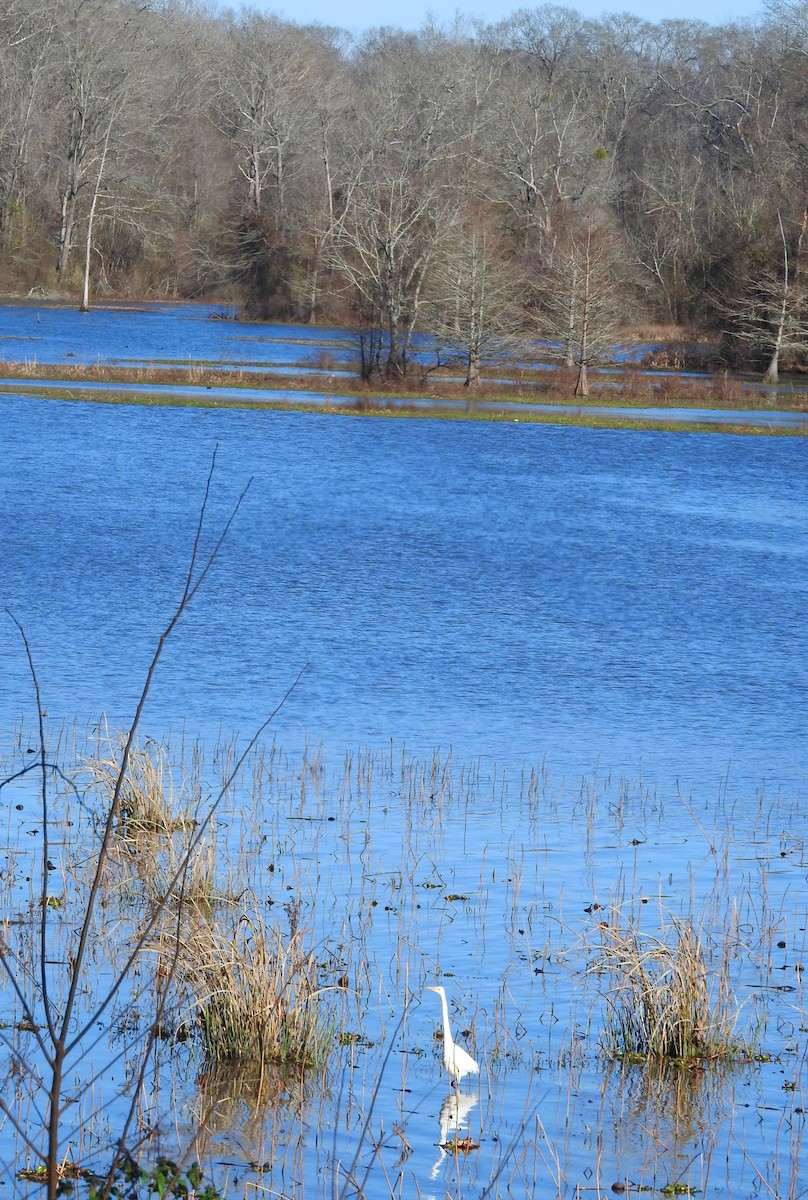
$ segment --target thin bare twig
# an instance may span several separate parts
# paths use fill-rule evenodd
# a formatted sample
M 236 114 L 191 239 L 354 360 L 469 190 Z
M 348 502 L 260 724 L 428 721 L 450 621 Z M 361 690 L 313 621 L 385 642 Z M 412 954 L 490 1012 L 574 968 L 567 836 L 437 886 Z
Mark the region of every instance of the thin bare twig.
M 47 1168 L 47 1200 L 54 1200 L 57 1195 L 62 1085 L 67 1058 L 111 1005 L 188 865 L 216 809 L 255 744 L 285 702 L 302 675 L 302 671 L 264 722 L 256 730 L 187 846 L 183 858 L 121 970 L 86 1024 L 72 1037 L 68 1037 L 74 1017 L 80 977 L 87 952 L 90 931 L 119 812 L 126 773 L 140 721 L 164 647 L 186 609 L 208 575 L 221 550 L 252 481 L 244 487 L 206 558 L 200 562 L 200 552 L 218 454 L 213 452 L 181 597 L 158 641 L 127 734 L 108 811 L 99 842 L 94 873 L 85 905 L 77 946 L 70 964 L 67 998 L 57 1019 L 49 992 L 47 968 L 48 918 L 47 891 L 48 867 L 48 793 L 49 765 L 47 761 L 43 703 L 31 648 L 21 623 L 10 613 L 23 641 L 35 692 L 39 727 L 39 760 L 43 825 L 42 888 L 42 915 L 40 921 L 40 972 L 39 987 L 46 1016 L 47 1036 L 41 1032 L 4 947 L 0 945 L 0 963 L 12 983 L 24 1015 L 34 1031 L 40 1051 L 51 1073 L 48 1089 L 47 1150 L 40 1150 L 1 1101 L 0 1108 L 10 1119 L 28 1147 L 43 1160 Z M 124 1143 L 135 1111 L 134 1099 L 108 1176 L 107 1191 L 125 1149 Z M 143 1079 L 155 1035 L 153 1026 L 141 1059 L 139 1080 Z M 178 927 L 175 950 L 179 954 L 180 940 Z
M 29 642 L 22 626 L 9 608 L 5 609 L 18 630 L 23 643 L 28 661 L 29 670 L 35 692 L 38 723 L 39 747 L 39 758 L 38 765 L 41 771 L 42 843 L 42 869 L 40 931 L 40 984 L 45 1017 L 51 1042 L 55 1041 L 57 1036 L 50 1003 L 46 966 L 47 958 L 46 954 L 48 917 L 47 892 L 49 849 L 48 785 L 47 781 L 46 752 L 44 722 L 44 713 L 39 682 Z

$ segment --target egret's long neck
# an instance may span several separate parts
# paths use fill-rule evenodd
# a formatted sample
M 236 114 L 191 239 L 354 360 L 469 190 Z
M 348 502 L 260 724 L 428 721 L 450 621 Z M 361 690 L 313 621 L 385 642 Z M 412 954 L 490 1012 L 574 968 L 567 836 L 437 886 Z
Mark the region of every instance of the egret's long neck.
M 442 1006 L 444 1033 L 444 1045 L 449 1046 L 454 1045 L 451 1034 L 447 1000 L 445 995 L 442 991 L 439 995 Z

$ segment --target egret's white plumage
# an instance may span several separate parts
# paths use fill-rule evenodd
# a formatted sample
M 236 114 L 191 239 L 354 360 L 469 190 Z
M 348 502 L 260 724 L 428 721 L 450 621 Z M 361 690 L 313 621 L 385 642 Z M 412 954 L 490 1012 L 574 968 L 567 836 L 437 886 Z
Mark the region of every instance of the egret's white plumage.
M 454 1083 L 459 1084 L 460 1079 L 466 1075 L 479 1073 L 479 1065 L 468 1052 L 454 1042 L 451 1033 L 446 995 L 443 986 L 428 986 L 427 990 L 431 990 L 437 993 L 441 1000 L 443 1019 L 443 1056 L 444 1066 L 451 1076 Z

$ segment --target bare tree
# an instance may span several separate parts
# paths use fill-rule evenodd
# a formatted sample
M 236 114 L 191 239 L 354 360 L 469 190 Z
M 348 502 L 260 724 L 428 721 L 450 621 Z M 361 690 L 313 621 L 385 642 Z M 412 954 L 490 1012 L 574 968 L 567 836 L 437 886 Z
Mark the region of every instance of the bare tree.
M 279 231 L 283 231 L 287 218 L 287 198 L 289 175 L 296 168 L 295 155 L 308 114 L 309 86 L 313 65 L 303 31 L 274 17 L 248 10 L 228 21 L 223 56 L 218 76 L 217 121 L 235 146 L 237 165 L 247 185 L 246 204 L 253 212 L 268 212 Z
M 808 334 L 808 322 L 804 308 L 805 298 L 801 284 L 791 268 L 788 243 L 780 213 L 777 213 L 781 243 L 782 265 L 780 271 L 768 270 L 757 273 L 736 298 L 726 306 L 730 335 L 750 345 L 756 353 L 766 355 L 769 361 L 762 379 L 765 384 L 777 384 L 779 379 L 781 355 L 804 351 Z M 802 242 L 808 220 L 804 213 L 798 237 L 798 247 Z
M 617 341 L 628 316 L 629 273 L 627 269 L 625 249 L 602 219 L 590 213 L 582 222 L 569 230 L 562 245 L 557 248 L 551 265 L 547 267 L 538 286 L 538 318 L 542 335 L 550 339 L 554 354 L 569 367 L 578 367 L 575 396 L 587 397 L 590 392 L 589 370 L 595 365 L 612 359 Z
M 337 226 L 333 247 L 333 260 L 337 269 L 353 286 L 360 323 L 382 333 L 386 345 L 366 363 L 371 374 L 378 364 L 388 379 L 406 374 L 412 335 L 416 325 L 424 287 L 439 241 L 447 227 L 446 203 L 438 185 L 427 187 L 404 167 L 394 171 L 382 171 L 366 178 L 353 191 L 350 205 Z
M 38 4 L 8 2 L 0 13 L 0 237 L 8 252 L 17 255 L 24 250 L 24 239 L 16 236 L 31 215 L 28 210 L 29 193 L 42 162 L 42 133 L 40 115 L 45 103 L 47 65 L 51 56 L 54 27 L 53 14 L 44 0 Z
M 369 331 L 374 348 L 370 355 L 363 354 L 362 369 L 365 375 L 379 369 L 388 379 L 406 374 L 411 341 L 432 264 L 457 209 L 458 195 L 448 184 L 459 149 L 444 137 L 451 124 L 447 115 L 452 103 L 452 90 L 435 60 L 422 56 L 409 38 L 371 39 L 365 49 L 363 69 L 373 68 L 353 130 L 353 160 L 337 217 L 332 248 L 332 265 L 351 286 L 360 323 Z
M 338 195 L 343 201 L 350 191 L 348 166 L 351 156 L 348 144 L 351 126 L 350 112 L 352 98 L 349 73 L 341 37 L 336 31 L 319 28 L 307 29 L 309 61 L 312 65 L 309 94 L 305 104 L 307 114 L 305 154 L 301 154 L 294 190 L 294 203 L 288 216 L 287 234 L 295 265 L 290 282 L 290 293 L 296 314 L 306 321 L 312 321 L 318 312 L 324 289 L 334 290 L 331 272 L 332 248 L 338 221 Z
M 137 72 L 145 47 L 144 38 L 148 10 L 125 6 L 117 0 L 54 0 L 57 7 L 56 26 L 59 32 L 59 62 L 61 94 L 58 99 L 61 116 L 59 131 L 59 194 L 60 210 L 57 273 L 62 281 L 66 278 L 75 242 L 80 198 L 92 188 L 99 162 L 109 147 L 109 132 L 117 116 L 128 104 L 127 91 Z
M 80 310 L 84 312 L 89 312 L 89 292 L 90 270 L 94 219 L 106 164 L 110 137 L 114 121 L 114 113 L 109 120 L 99 160 L 98 172 L 88 215 L 85 245 L 85 253 L 82 300 Z
M 92 950 L 93 926 L 123 804 L 127 771 L 140 720 L 164 646 L 211 570 L 248 488 L 243 490 L 206 559 L 200 552 L 215 464 L 214 453 L 182 595 L 158 641 L 126 739 L 108 810 L 103 820 L 88 892 L 76 925 L 71 952 L 66 961 L 49 958 L 51 910 L 48 901 L 50 782 L 60 773 L 49 758 L 45 732 L 43 702 L 31 649 L 20 622 L 9 613 L 20 633 L 30 668 L 35 695 L 39 732 L 38 758 L 22 771 L 37 770 L 40 780 L 43 836 L 41 862 L 37 971 L 19 972 L 12 949 L 0 945 L 0 971 L 10 985 L 33 1034 L 41 1065 L 37 1070 L 30 1063 L 26 1076 L 31 1090 L 32 1110 L 37 1113 L 40 1087 L 48 1100 L 42 1128 L 27 1128 L 17 1119 L 13 1107 L 0 1097 L 0 1110 L 44 1167 L 48 1200 L 55 1200 L 62 1192 L 60 1167 L 64 1158 L 62 1121 L 71 1101 L 66 1095 L 70 1067 L 94 1045 L 114 1000 L 129 978 L 161 914 L 168 908 L 171 893 L 187 868 L 186 858 L 124 957 L 123 967 L 115 969 L 105 994 L 92 997 L 90 1017 L 83 1011 L 81 997 L 87 984 L 84 975 Z M 138 1102 L 133 1100 L 103 1192 L 108 1196 Z M 134 1092 L 142 1085 L 155 1035 L 153 1030 L 145 1038 Z M 200 829 L 209 823 L 226 787 L 202 818 Z M 188 848 L 189 855 L 201 836 L 199 828 Z
M 550 254 L 557 229 L 567 207 L 593 201 L 608 179 L 607 154 L 598 142 L 601 97 L 594 93 L 578 59 L 585 48 L 583 19 L 571 10 L 549 4 L 534 10 L 520 10 L 498 30 L 505 46 L 507 64 L 495 100 L 491 152 L 497 164 L 500 182 L 498 197 L 512 212 L 518 234 L 520 252 Z
M 525 290 L 518 263 L 504 251 L 502 238 L 480 204 L 467 203 L 462 206 L 445 240 L 434 273 L 432 295 L 429 307 L 429 327 L 436 336 L 442 349 L 447 349 L 451 357 L 460 361 L 465 372 L 464 385 L 470 389 L 480 388 L 482 361 L 502 358 L 523 328 L 525 315 L 522 300 Z
M 699 21 L 645 22 L 624 14 L 585 21 L 575 10 L 550 4 L 520 11 L 492 28 L 460 17 L 444 28 L 429 20 L 417 34 L 378 29 L 356 44 L 337 30 L 302 26 L 254 11 L 222 12 L 193 0 L 6 0 L 0 8 L 0 263 L 9 279 L 37 281 L 42 263 L 53 259 L 63 288 L 75 283 L 74 254 L 82 244 L 88 287 L 162 295 L 222 295 L 249 304 L 254 312 L 343 321 L 353 316 L 375 334 L 374 368 L 395 376 L 406 368 L 412 330 L 428 310 L 430 323 L 444 315 L 432 300 L 446 292 L 448 263 L 479 276 L 481 264 L 553 270 L 581 213 L 599 212 L 642 266 L 650 309 L 659 319 L 719 332 L 738 289 L 772 290 L 760 274 L 782 256 L 771 245 L 778 209 L 786 230 L 798 227 L 808 194 L 808 23 L 805 0 L 772 0 L 761 22 L 714 27 Z M 789 290 L 797 295 L 802 243 L 789 239 Z M 486 236 L 469 232 L 479 216 Z

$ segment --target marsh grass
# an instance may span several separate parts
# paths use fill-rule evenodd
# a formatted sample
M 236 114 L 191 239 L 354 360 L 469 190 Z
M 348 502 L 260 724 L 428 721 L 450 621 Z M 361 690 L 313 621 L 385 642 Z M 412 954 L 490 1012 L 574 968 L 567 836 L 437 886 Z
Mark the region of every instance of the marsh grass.
M 138 842 L 144 837 L 154 834 L 170 836 L 179 830 L 187 830 L 193 827 L 195 820 L 187 792 L 188 777 L 183 775 L 183 787 L 178 794 L 174 784 L 173 772 L 165 748 L 148 738 L 143 744 L 133 744 L 125 761 L 117 808 L 116 838 L 123 841 Z M 112 804 L 118 782 L 125 739 L 108 736 L 106 751 L 85 760 L 83 766 L 92 787 L 100 788 L 106 795 L 108 806 Z
M 218 909 L 212 920 L 205 913 L 185 932 L 178 974 L 187 987 L 207 1066 L 220 1068 L 222 1064 L 251 1063 L 261 1069 L 273 1065 L 322 1066 L 334 1031 L 322 1016 L 316 962 L 300 929 L 286 937 L 277 925 L 270 925 L 254 905 Z
M 400 406 L 399 399 L 465 401 L 469 411 L 453 415 L 474 415 L 476 400 L 573 405 L 585 413 L 587 405 L 574 396 L 575 373 L 564 369 L 521 368 L 508 370 L 489 368 L 479 389 L 472 396 L 452 371 L 441 373 L 413 370 L 410 375 L 386 382 L 382 380 L 362 381 L 348 374 L 335 374 L 328 355 L 314 363 L 315 372 L 295 370 L 307 364 L 278 364 L 275 370 L 246 370 L 243 364 L 179 362 L 124 366 L 101 363 L 45 364 L 34 360 L 4 364 L 3 375 L 10 380 L 63 382 L 76 388 L 65 395 L 74 399 L 83 384 L 121 385 L 120 393 L 84 392 L 81 398 L 98 402 L 205 404 L 205 399 L 124 390 L 129 385 L 180 388 L 267 390 L 268 400 L 239 400 L 239 406 L 264 408 L 272 405 L 271 394 L 281 391 L 319 392 L 328 397 L 355 397 L 355 406 L 337 405 L 326 411 L 393 412 L 403 415 L 423 415 L 423 409 Z M 752 382 L 723 371 L 710 375 L 691 376 L 680 373 L 685 365 L 676 354 L 660 368 L 668 373 L 648 374 L 644 367 L 660 367 L 658 363 L 617 365 L 593 379 L 593 394 L 589 402 L 600 406 L 625 406 L 743 408 L 762 410 L 772 407 L 775 393 L 777 409 L 804 411 L 808 405 L 808 393 L 750 386 Z M 61 393 L 49 389 L 52 398 Z
M 175 889 L 187 878 L 189 863 L 213 822 L 215 811 L 229 793 L 231 778 L 227 778 L 195 824 L 169 815 L 168 797 L 174 797 L 160 752 L 146 754 L 138 744 L 138 727 L 165 644 L 211 570 L 250 485 L 241 492 L 206 557 L 200 553 L 216 460 L 214 452 L 202 502 L 182 594 L 157 642 L 130 726 L 110 759 L 99 756 L 89 782 L 107 791 L 100 819 L 86 822 L 86 886 L 80 887 L 84 871 L 75 871 L 75 901 L 65 913 L 50 904 L 51 849 L 64 853 L 60 818 L 60 787 L 68 778 L 53 755 L 45 722 L 46 714 L 32 650 L 21 622 L 7 609 L 27 658 L 38 723 L 38 747 L 27 765 L 0 780 L 0 788 L 12 787 L 29 776 L 38 780 L 37 840 L 26 881 L 33 884 L 36 916 L 27 935 L 15 943 L 0 938 L 0 972 L 16 997 L 16 1007 L 31 1038 L 28 1044 L 0 1036 L 10 1075 L 19 1081 L 14 1090 L 2 1088 L 0 1112 L 17 1134 L 25 1155 L 39 1161 L 49 1200 L 56 1200 L 60 1187 L 59 1168 L 72 1144 L 86 1141 L 88 1125 L 99 1119 L 101 1130 L 106 1102 L 97 1103 L 97 1087 L 104 1077 L 123 1107 L 117 1129 L 108 1128 L 105 1138 L 112 1154 L 102 1195 L 108 1196 L 121 1163 L 126 1159 L 153 1060 L 152 1050 L 175 999 L 174 985 L 184 958 L 187 903 L 174 903 Z M 110 865 L 118 855 L 120 831 L 128 826 L 170 842 L 177 829 L 192 828 L 182 856 L 161 895 L 146 896 L 141 913 L 129 912 L 108 940 L 112 947 L 123 929 L 123 953 L 98 954 L 97 934 L 105 930 Z M 120 1051 L 115 1047 L 116 1011 L 144 990 L 137 981 L 149 942 L 160 933 L 168 944 L 155 971 L 154 1021 L 141 1023 L 134 1011 L 124 1023 L 134 1040 Z M 231 771 L 232 778 L 285 701 L 285 696 L 257 730 Z M 93 1052 L 103 1037 L 110 1039 L 110 1052 L 100 1064 Z M 73 1078 L 90 1056 L 93 1060 L 89 1078 L 78 1083 Z M 126 1062 L 126 1081 L 122 1088 L 113 1072 L 122 1057 Z M 176 1172 L 160 1194 L 169 1195 Z
M 144 1033 L 159 1019 L 160 1029 L 141 1089 L 142 1162 L 186 1146 L 220 1184 L 226 1164 L 260 1171 L 255 1191 L 301 1199 L 322 1194 L 332 1176 L 334 1196 L 424 1194 L 432 1147 L 451 1142 L 423 1119 L 439 1103 L 443 1080 L 433 1009 L 420 1003 L 423 983 L 446 976 L 459 1032 L 471 1026 L 485 1084 L 468 1134 L 481 1147 L 472 1154 L 443 1154 L 436 1166 L 442 1195 L 495 1196 L 497 1177 L 517 1195 L 571 1195 L 587 1169 L 602 1193 L 616 1177 L 633 1190 L 687 1183 L 706 1191 L 712 1160 L 722 1156 L 735 1094 L 773 1069 L 732 1053 L 735 1009 L 727 983 L 748 987 L 752 954 L 762 1003 L 781 1016 L 802 1001 L 799 993 L 764 990 L 785 937 L 799 949 L 805 906 L 795 894 L 786 909 L 773 865 L 805 862 L 794 814 L 761 802 L 752 861 L 735 815 L 720 808 L 707 819 L 691 802 L 685 826 L 691 848 L 665 892 L 685 898 L 675 920 L 660 901 L 644 900 L 646 847 L 683 807 L 647 788 L 592 771 L 578 787 L 552 783 L 546 767 L 521 773 L 521 788 L 477 762 L 462 767 L 440 750 L 421 760 L 404 751 L 358 752 L 328 771 L 317 748 L 292 758 L 276 746 L 256 748 L 238 771 L 240 738 L 212 746 L 200 770 L 194 747 L 143 743 L 156 773 L 163 758 L 162 805 L 196 819 L 197 794 L 227 784 L 216 819 L 195 842 L 196 827 L 165 821 L 129 837 L 121 821 L 94 932 L 92 963 L 123 958 L 156 907 L 161 911 L 109 1024 L 113 1050 L 136 1064 Z M 671 1043 L 660 1057 L 624 1050 L 616 1016 L 605 1038 L 600 1004 L 573 983 L 585 969 L 606 985 L 608 1016 L 622 1005 L 656 1004 L 670 1020 L 679 976 L 690 980 L 693 1058 Z M 80 902 L 86 869 L 77 867 L 64 886 L 65 906 L 50 928 L 70 948 L 69 905 Z M 778 1171 L 799 1157 L 801 1125 L 783 1115 Z M 741 1104 L 733 1131 L 767 1182 L 775 1170 L 751 1140 Z M 783 1113 L 803 1108 L 802 1065 L 789 1063 Z M 36 959 L 35 925 L 12 925 L 26 962 Z M 623 866 L 604 905 L 590 903 L 618 854 Z M 582 879 L 561 875 L 559 852 L 585 858 Z M 101 1127 L 100 1090 L 86 1096 L 86 1129 Z M 90 1137 L 71 1148 L 76 1163 L 98 1162 Z M 718 1056 L 722 987 L 730 1057 Z M 570 915 L 590 910 L 583 953 Z M 32 1032 L 13 1032 L 21 1057 L 32 1058 Z M 604 1072 L 600 1113 L 587 1106 L 600 1071 Z M 89 815 L 68 836 L 89 841 L 95 828 Z M 79 845 L 60 848 L 65 862 L 84 859 Z M 101 782 L 94 807 L 103 812 L 110 799 Z M 686 903 L 698 908 L 700 925 L 687 920 Z M 498 831 L 510 819 L 516 829 L 504 841 Z
M 606 972 L 610 985 L 604 1036 L 605 1049 L 610 1055 L 632 1061 L 650 1060 L 687 1062 L 736 1058 L 748 1051 L 735 1037 L 737 1014 L 730 987 L 728 965 L 724 960 L 711 974 L 701 935 L 691 920 L 670 918 L 656 935 L 643 934 L 632 920 L 622 921 L 619 909 L 612 909 L 610 919 L 598 923 L 601 948 L 596 970 Z
M 221 879 L 222 868 L 230 865 L 230 857 L 219 853 L 216 822 L 206 822 L 204 837 L 197 837 L 200 820 L 204 822 L 197 773 L 199 763 L 195 747 L 193 770 L 182 760 L 173 762 L 168 747 L 149 739 L 130 750 L 107 869 L 108 884 L 173 914 L 179 905 L 193 904 L 195 911 L 211 911 L 216 902 L 232 897 L 232 878 Z M 96 746 L 96 754 L 82 757 L 76 778 L 83 783 L 85 800 L 94 812 L 106 813 L 113 800 L 117 772 L 116 740 L 107 734 L 104 747 Z
M 207 1069 L 250 1063 L 261 1074 L 271 1065 L 304 1068 L 323 1062 L 332 1030 L 322 1019 L 316 963 L 297 924 L 299 904 L 288 902 L 290 933 L 265 919 L 248 883 L 250 846 L 259 836 L 255 828 L 241 849 L 217 846 L 217 824 L 208 822 L 203 839 L 196 837 L 200 801 L 197 777 L 198 755 L 193 754 L 193 771 L 173 762 L 168 748 L 149 739 L 130 749 L 120 800 L 116 839 L 119 878 L 134 874 L 147 907 L 161 909 L 155 941 L 149 948 L 157 950 L 157 978 L 176 978 L 192 1017 L 178 1023 L 198 1033 Z M 112 801 L 118 773 L 119 751 L 86 759 L 82 767 L 107 806 Z M 228 777 L 238 756 L 233 745 L 219 749 L 221 771 Z M 249 810 L 257 810 L 254 795 Z

